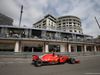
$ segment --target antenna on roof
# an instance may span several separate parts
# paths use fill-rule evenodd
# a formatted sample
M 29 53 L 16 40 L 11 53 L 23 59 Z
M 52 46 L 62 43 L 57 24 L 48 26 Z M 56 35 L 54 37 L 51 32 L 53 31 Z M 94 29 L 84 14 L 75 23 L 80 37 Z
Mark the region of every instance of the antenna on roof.
M 100 26 L 97 19 L 95 18 L 97 17 L 94 17 L 96 21 L 99 28 L 100 30 Z
M 23 5 L 21 5 L 21 9 L 20 13 L 21 11 L 20 15 L 19 26 L 21 25 L 21 21 L 23 10 Z

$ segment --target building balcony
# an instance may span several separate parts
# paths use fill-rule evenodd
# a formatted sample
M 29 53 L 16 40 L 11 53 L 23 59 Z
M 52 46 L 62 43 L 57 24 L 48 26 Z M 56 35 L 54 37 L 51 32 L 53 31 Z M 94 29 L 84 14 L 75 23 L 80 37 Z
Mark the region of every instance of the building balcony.
M 84 43 L 94 43 L 93 40 L 93 36 L 91 36 L 84 34 L 70 32 L 55 30 L 46 29 L 34 28 L 20 27 L 10 26 L 6 26 L 2 25 L 1 27 L 0 25 L 0 39 L 7 39 L 22 40 L 20 39 L 27 40 L 25 39 L 30 40 L 35 40 L 48 41 L 52 41 L 67 42 L 76 42 L 76 43 L 78 42 L 81 43 L 79 42 Z M 76 38 L 78 37 L 81 39 Z M 91 40 L 88 40 L 89 39 Z
M 55 41 L 60 42 L 67 42 L 80 43 L 94 43 L 92 40 L 92 39 L 87 40 L 89 39 L 80 39 L 68 38 L 64 37 L 66 38 L 56 37 L 51 37 L 43 36 L 45 37 L 41 36 L 43 37 L 39 36 L 35 36 L 31 35 L 33 36 L 23 35 L 23 36 L 20 34 L 14 34 L 10 35 L 6 34 L 7 35 L 1 35 L 0 33 L 0 39 L 8 39 L 21 40 L 30 40 L 43 41 L 53 41 L 57 42 Z

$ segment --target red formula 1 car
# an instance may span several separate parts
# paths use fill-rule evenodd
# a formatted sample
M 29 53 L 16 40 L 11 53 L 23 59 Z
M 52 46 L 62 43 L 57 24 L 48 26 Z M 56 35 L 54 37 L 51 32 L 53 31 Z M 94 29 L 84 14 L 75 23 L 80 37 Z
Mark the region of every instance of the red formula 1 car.
M 60 55 L 55 55 L 55 53 L 52 54 L 45 54 L 41 56 L 38 57 L 37 55 L 33 55 L 32 58 L 32 60 L 33 58 L 32 63 L 34 63 L 34 65 L 39 67 L 46 63 L 47 64 L 59 64 L 63 63 L 64 64 L 66 62 L 73 64 L 78 63 L 80 63 L 79 59 L 77 62 L 74 58 L 66 57 L 64 57 Z

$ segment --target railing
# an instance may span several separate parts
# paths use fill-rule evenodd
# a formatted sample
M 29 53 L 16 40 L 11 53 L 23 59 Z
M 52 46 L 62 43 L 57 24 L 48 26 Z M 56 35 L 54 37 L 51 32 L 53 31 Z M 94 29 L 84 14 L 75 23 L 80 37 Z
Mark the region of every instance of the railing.
M 68 42 L 75 42 L 88 43 L 95 43 L 91 40 L 88 40 L 80 39 L 66 38 L 57 38 L 59 37 L 55 38 L 47 37 L 46 36 L 44 37 L 30 36 L 22 36 L 19 34 L 12 34 L 12 36 L 10 35 L 0 35 L 0 38 L 3 39 L 29 39 L 33 40 L 31 39 L 36 40 L 42 40 L 47 41 L 45 40 L 50 41 L 55 41 Z

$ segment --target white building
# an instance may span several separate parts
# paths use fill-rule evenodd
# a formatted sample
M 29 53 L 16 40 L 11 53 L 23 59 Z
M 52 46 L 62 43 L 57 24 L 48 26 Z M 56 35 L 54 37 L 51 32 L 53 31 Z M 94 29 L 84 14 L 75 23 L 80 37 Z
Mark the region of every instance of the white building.
M 47 29 L 58 30 L 70 32 L 80 33 L 83 34 L 81 22 L 80 18 L 77 18 L 79 17 L 68 15 L 70 16 L 62 16 L 58 18 L 53 17 L 53 16 L 49 14 L 45 16 L 43 16 L 45 17 L 41 20 L 33 24 L 34 27 L 37 28 L 42 28 Z
M 57 19 L 57 30 L 60 30 L 70 32 L 80 33 L 83 34 L 81 22 L 80 18 L 79 18 L 75 16 L 63 16 L 58 18 Z

